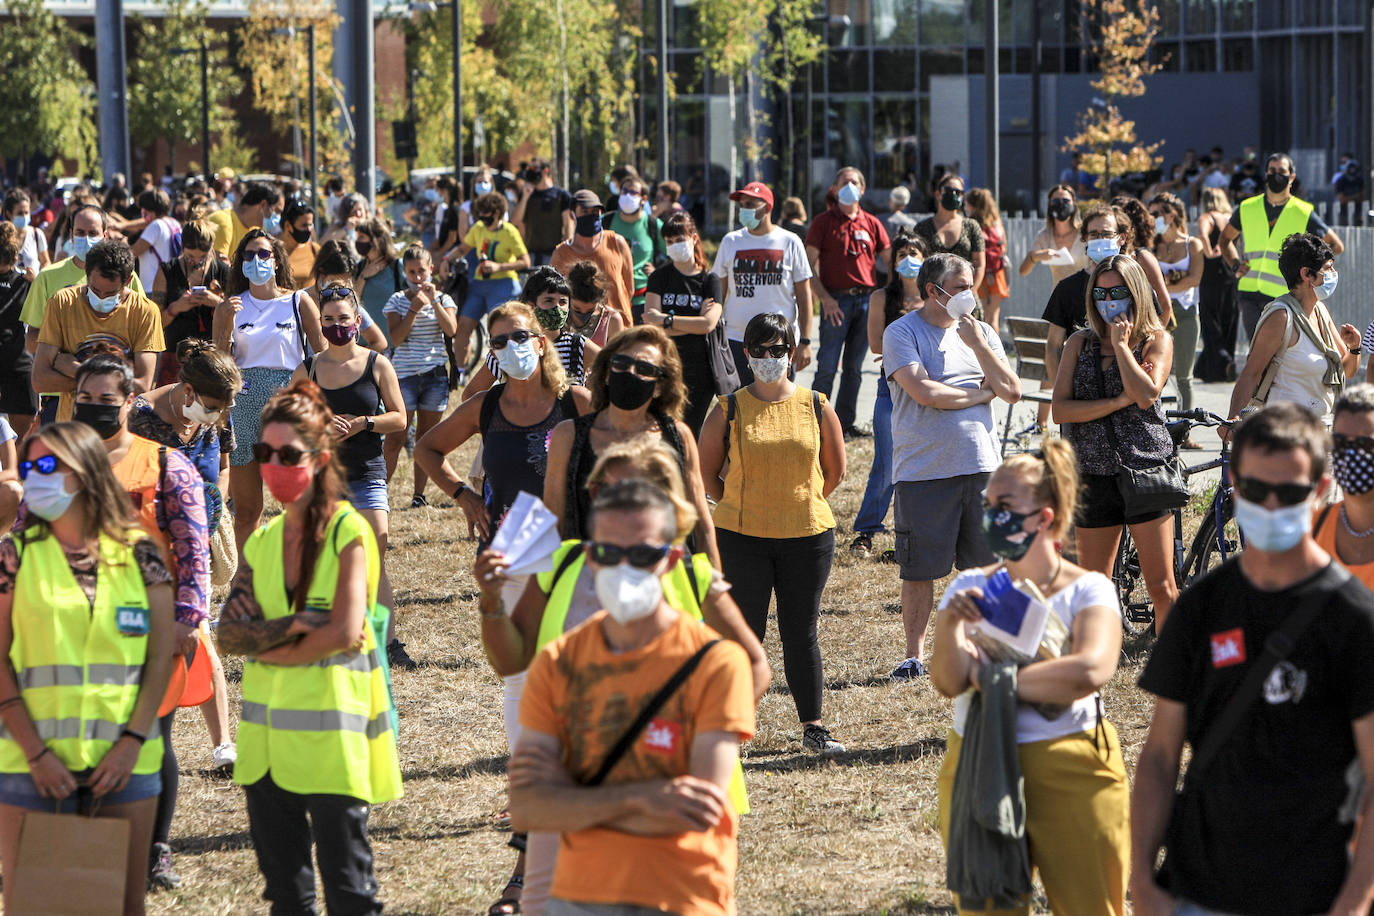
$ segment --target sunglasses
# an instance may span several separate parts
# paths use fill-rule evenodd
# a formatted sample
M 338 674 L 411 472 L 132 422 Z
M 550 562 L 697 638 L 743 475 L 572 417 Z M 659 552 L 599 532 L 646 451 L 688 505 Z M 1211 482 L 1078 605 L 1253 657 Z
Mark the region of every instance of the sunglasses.
M 755 346 L 748 348 L 749 355 L 758 359 L 769 357 L 776 359 L 788 356 L 790 352 L 790 348 L 784 344 L 777 344 L 773 345 L 765 345 Z
M 1315 488 L 1314 483 L 1286 483 L 1274 484 L 1248 477 L 1239 477 L 1236 482 L 1237 488 L 1243 498 L 1251 503 L 1263 504 L 1271 493 L 1276 496 L 1281 506 L 1291 506 L 1299 504 L 1308 498 Z
M 1332 434 L 1333 448 L 1340 449 L 1356 448 L 1374 452 L 1374 437 L 1366 436 L 1350 436 L 1342 434 Z
M 292 445 L 286 445 L 279 448 L 275 448 L 264 442 L 258 442 L 252 448 L 253 459 L 260 464 L 269 464 L 274 454 L 280 458 L 279 463 L 283 466 L 296 466 L 308 455 L 315 454 L 317 450 L 304 450 Z
M 623 354 L 617 354 L 611 357 L 609 364 L 611 372 L 623 372 L 632 371 L 642 378 L 663 378 L 666 372 L 660 367 L 652 363 Z
M 1127 300 L 1133 298 L 1129 286 L 1121 285 L 1108 288 L 1104 287 L 1095 287 L 1092 291 L 1092 297 L 1094 301 L 1118 300 Z
M 498 335 L 491 337 L 489 342 L 492 350 L 501 350 L 505 348 L 509 342 L 513 342 L 517 344 L 523 344 L 527 342 L 538 335 L 531 331 L 524 329 L 518 329 L 507 334 Z
M 57 460 L 56 456 L 49 454 L 34 460 L 27 460 L 18 464 L 18 473 L 21 481 L 26 480 L 30 472 L 35 469 L 41 474 L 49 475 L 57 471 Z
M 659 563 L 672 549 L 672 545 L 655 546 L 642 544 L 626 547 L 597 542 L 589 542 L 587 546 L 589 555 L 593 563 L 602 566 L 615 566 L 626 560 L 634 567 L 648 569 Z
M 332 286 L 320 291 L 320 298 L 321 304 L 337 300 L 342 300 L 350 298 L 354 295 L 353 289 L 347 286 L 338 285 L 340 286 Z
M 274 256 L 272 249 L 259 249 L 254 251 L 246 251 L 244 255 L 245 261 L 254 258 L 264 261 L 271 260 Z

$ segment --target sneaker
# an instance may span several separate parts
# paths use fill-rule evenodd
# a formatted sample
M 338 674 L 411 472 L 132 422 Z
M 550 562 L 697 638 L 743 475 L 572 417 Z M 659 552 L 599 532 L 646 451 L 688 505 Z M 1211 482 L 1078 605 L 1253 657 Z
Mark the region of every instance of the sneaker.
M 411 509 L 427 507 L 429 505 L 426 497 L 423 493 L 414 495 L 410 504 Z
M 872 535 L 865 533 L 860 533 L 850 542 L 849 549 L 851 553 L 860 553 L 867 554 L 872 552 L 873 548 Z
M 213 758 L 214 768 L 225 771 L 226 775 L 231 774 L 237 758 L 235 743 L 227 742 L 216 747 L 213 752 Z
M 879 559 L 881 563 L 890 564 L 897 564 L 895 549 L 890 548 L 883 551 L 882 552 Z
M 860 424 L 856 424 L 843 432 L 846 439 L 867 438 L 871 438 L 873 434 L 871 428 Z
M 824 725 L 809 724 L 804 727 L 803 744 L 803 749 L 817 753 L 824 757 L 833 757 L 845 752 L 845 746 L 835 739 Z
M 919 659 L 913 657 L 905 660 L 891 673 L 890 677 L 895 680 L 912 680 L 926 675 L 927 671 Z
M 172 853 L 168 843 L 154 843 L 151 850 L 148 882 L 150 889 L 164 889 L 169 890 L 177 888 L 181 883 L 181 879 L 176 873 L 172 864 Z
M 405 652 L 405 644 L 393 639 L 387 646 L 387 654 L 389 666 L 393 669 L 414 670 L 420 666 Z

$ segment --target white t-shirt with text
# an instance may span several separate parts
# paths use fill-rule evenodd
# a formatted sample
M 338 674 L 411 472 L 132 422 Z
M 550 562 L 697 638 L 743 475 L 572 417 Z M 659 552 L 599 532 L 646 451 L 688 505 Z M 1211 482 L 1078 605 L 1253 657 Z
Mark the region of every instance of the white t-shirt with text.
M 712 271 L 728 283 L 724 310 L 727 338 L 742 342 L 747 324 L 756 314 L 780 313 L 792 323 L 794 334 L 799 338 L 795 284 L 811 278 L 812 274 L 802 241 L 797 235 L 785 229 L 776 227 L 761 237 L 741 228 L 726 235 L 720 245 Z

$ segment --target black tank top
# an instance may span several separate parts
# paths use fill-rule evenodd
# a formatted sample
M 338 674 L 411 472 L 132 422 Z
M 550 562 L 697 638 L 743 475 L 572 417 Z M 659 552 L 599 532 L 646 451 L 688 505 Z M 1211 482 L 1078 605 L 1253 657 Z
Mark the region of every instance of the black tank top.
M 599 411 L 576 418 L 567 474 L 567 487 L 562 534 L 565 539 L 587 539 L 591 537 L 589 529 L 591 498 L 585 483 L 597 461 L 597 455 L 590 441 L 590 433 Z M 653 410 L 650 415 L 658 424 L 662 440 L 675 454 L 686 485 L 685 448 L 673 418 Z
M 560 422 L 578 416 L 570 390 L 555 402 L 551 411 L 543 420 L 528 426 L 519 426 L 509 421 L 500 407 L 500 398 L 505 386 L 498 385 L 488 390 L 482 413 L 490 418 L 483 426 L 483 463 L 486 476 L 486 501 L 492 535 L 522 490 L 542 499 L 548 452 L 548 443 L 554 427 Z
M 380 390 L 375 378 L 374 368 L 378 353 L 370 351 L 364 371 L 355 381 L 340 388 L 328 388 L 320 386 L 326 401 L 332 411 L 340 415 L 369 416 L 377 414 L 381 405 Z M 383 453 L 383 434 L 364 430 L 343 441 L 337 450 L 349 482 L 366 479 L 385 479 L 386 471 Z M 315 358 L 307 358 L 307 366 L 310 377 L 318 383 Z

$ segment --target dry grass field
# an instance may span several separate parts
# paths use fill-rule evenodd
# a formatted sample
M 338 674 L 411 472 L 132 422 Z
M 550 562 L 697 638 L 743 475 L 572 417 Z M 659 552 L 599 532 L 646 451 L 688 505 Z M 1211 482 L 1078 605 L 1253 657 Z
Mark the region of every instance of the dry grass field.
M 795 711 L 782 679 L 780 649 L 772 624 L 766 645 L 775 664 L 775 682 L 758 709 L 758 734 L 744 749 L 746 777 L 754 811 L 742 823 L 738 893 L 741 914 L 953 913 L 936 822 L 936 784 L 951 706 L 924 681 L 896 686 L 886 676 L 903 656 L 896 567 L 851 556 L 846 549 L 871 458 L 871 439 L 850 443 L 850 476 L 832 499 L 839 520 L 837 560 L 824 601 L 820 636 L 826 676 L 825 720 L 849 750 L 837 760 L 823 761 L 802 752 Z M 390 913 L 484 914 L 508 876 L 514 859 L 492 817 L 504 807 L 504 742 L 499 681 L 486 665 L 479 642 L 475 590 L 469 573 L 474 551 L 461 512 L 429 490 L 436 507 L 399 510 L 410 502 L 409 463 L 404 457 L 393 491 L 392 535 L 388 563 L 395 586 L 401 639 L 423 668 L 395 676 L 406 798 L 373 810 L 371 826 L 383 899 Z M 209 772 L 211 750 L 198 712 L 182 710 L 175 730 L 183 776 L 172 841 L 183 888 L 150 896 L 151 913 L 206 914 L 266 912 L 240 789 Z M 1148 723 L 1150 701 L 1133 687 L 1143 659 L 1127 656 L 1106 697 L 1106 709 L 1119 730 L 1131 767 Z M 234 713 L 238 705 L 237 664 L 228 659 Z M 464 470 L 471 459 L 471 445 L 454 459 Z

